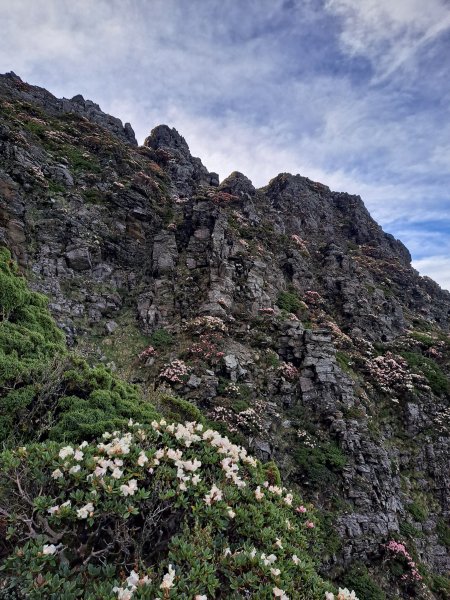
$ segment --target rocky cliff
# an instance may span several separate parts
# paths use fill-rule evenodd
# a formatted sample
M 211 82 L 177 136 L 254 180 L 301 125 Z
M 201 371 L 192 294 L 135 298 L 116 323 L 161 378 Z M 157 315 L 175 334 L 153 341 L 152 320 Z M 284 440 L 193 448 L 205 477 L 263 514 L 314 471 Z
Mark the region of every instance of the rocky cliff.
M 363 579 L 360 562 L 367 566 L 378 590 L 366 598 L 449 597 L 445 575 L 450 569 L 449 446 L 450 294 L 411 268 L 409 250 L 375 223 L 359 197 L 331 191 L 327 186 L 299 175 L 280 174 L 262 189 L 255 189 L 249 179 L 237 171 L 222 181 L 193 156 L 181 134 L 165 125 L 157 126 L 139 148 L 130 125 L 103 113 L 97 105 L 78 96 L 60 101 L 41 88 L 30 86 L 12 73 L 0 77 L 0 243 L 10 249 L 34 289 L 50 296 L 52 312 L 69 342 L 94 363 L 100 360 L 141 386 L 150 398 L 166 387 L 190 402 L 265 461 L 275 459 L 289 485 L 297 485 L 325 514 L 331 530 L 322 568 L 328 573 Z M 400 568 L 387 545 L 391 540 L 402 541 L 422 568 L 420 583 Z

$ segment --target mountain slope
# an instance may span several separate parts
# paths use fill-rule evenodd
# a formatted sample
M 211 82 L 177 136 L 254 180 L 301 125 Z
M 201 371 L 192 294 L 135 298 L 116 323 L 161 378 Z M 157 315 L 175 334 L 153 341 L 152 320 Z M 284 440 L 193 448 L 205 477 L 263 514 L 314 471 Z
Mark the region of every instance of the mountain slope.
M 421 595 L 420 587 L 394 565 L 386 576 L 387 542 L 401 539 L 430 572 L 424 576 L 436 595 L 444 584 L 438 577 L 450 569 L 448 530 L 449 506 L 448 439 L 450 347 L 449 330 L 450 294 L 411 268 L 408 250 L 373 221 L 359 197 L 330 191 L 327 186 L 299 175 L 281 174 L 259 191 L 239 172 L 221 182 L 191 155 L 183 137 L 165 125 L 154 128 L 142 147 L 137 146 L 131 130 L 84 99 L 60 100 L 10 74 L 0 77 L 1 110 L 0 131 L 0 241 L 12 251 L 35 290 L 48 294 L 52 312 L 70 342 L 92 362 L 103 361 L 149 393 L 169 387 L 265 460 L 276 459 L 287 482 L 300 488 L 328 514 L 331 544 L 323 558 L 323 569 L 338 575 L 357 561 L 368 562 L 399 596 Z

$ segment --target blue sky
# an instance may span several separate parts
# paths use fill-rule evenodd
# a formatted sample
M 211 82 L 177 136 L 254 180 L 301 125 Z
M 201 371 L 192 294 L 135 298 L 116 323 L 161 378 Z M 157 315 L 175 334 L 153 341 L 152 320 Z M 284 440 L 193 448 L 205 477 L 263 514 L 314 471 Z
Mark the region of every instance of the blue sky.
M 81 94 L 99 103 L 102 109 L 132 124 L 141 143 L 156 124 L 166 123 L 177 128 L 210 171 L 217 171 L 222 179 L 235 169 L 244 172 L 256 186 L 262 186 L 280 172 L 300 173 L 340 191 L 360 194 L 372 214 L 387 231 L 404 241 L 412 253 L 415 267 L 450 290 L 450 0 L 317 0 L 13 0 L 0 0 L 3 33 L 0 39 L 0 73 L 13 70 L 26 81 L 45 87 L 61 98 Z

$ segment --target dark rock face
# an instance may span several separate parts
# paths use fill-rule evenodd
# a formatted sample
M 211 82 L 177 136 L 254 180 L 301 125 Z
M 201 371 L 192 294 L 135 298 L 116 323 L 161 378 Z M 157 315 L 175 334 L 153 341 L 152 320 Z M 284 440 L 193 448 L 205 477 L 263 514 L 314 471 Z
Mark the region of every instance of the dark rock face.
M 202 184 L 215 186 L 219 183 L 217 174 L 208 172 L 199 158 L 192 157 L 185 139 L 173 128 L 171 129 L 165 125 L 159 125 L 153 129 L 149 137 L 146 138 L 144 145 L 158 152 L 166 164 L 168 172 L 177 189 L 177 193 L 181 196 L 191 195 L 196 186 Z
M 382 560 L 384 543 L 405 534 L 421 560 L 438 574 L 450 569 L 450 556 L 439 531 L 449 516 L 448 415 L 450 356 L 449 324 L 450 294 L 411 268 L 409 251 L 374 222 L 359 197 L 330 191 L 327 186 L 299 175 L 281 174 L 257 191 L 247 177 L 235 171 L 219 185 L 218 177 L 191 155 L 185 139 L 175 130 L 163 125 L 154 128 L 142 148 L 137 146 L 131 126 L 101 112 L 98 106 L 80 96 L 62 101 L 10 74 L 0 77 L 0 243 L 9 247 L 36 289 L 50 295 L 52 312 L 72 343 L 94 360 L 113 360 L 117 366 L 126 363 L 127 373 L 150 388 L 161 385 L 161 366 L 177 358 L 185 360 L 191 369 L 185 382 L 173 384 L 174 390 L 226 426 L 264 460 L 276 458 L 290 484 L 299 484 L 308 497 L 333 514 L 336 528 L 345 543 L 345 550 L 329 552 L 328 568 L 357 560 Z M 157 339 L 157 354 L 143 367 L 135 355 Z

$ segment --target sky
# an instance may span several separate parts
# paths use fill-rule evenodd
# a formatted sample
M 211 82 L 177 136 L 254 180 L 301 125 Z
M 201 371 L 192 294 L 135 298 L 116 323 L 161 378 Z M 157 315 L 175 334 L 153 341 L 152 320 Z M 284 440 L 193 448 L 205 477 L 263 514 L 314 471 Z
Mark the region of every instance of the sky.
M 450 0 L 219 0 L 0 0 L 2 31 L 0 39 L 0 72 L 13 71 L 29 83 L 44 87 L 57 96 L 69 98 L 79 93 L 99 104 L 104 111 L 131 123 L 141 144 L 154 126 L 164 123 L 176 128 L 186 139 L 193 154 L 223 179 L 234 170 L 242 171 L 260 188 L 281 172 L 299 173 L 334 189 L 360 195 L 374 218 L 411 250 L 414 267 L 450 290 Z

